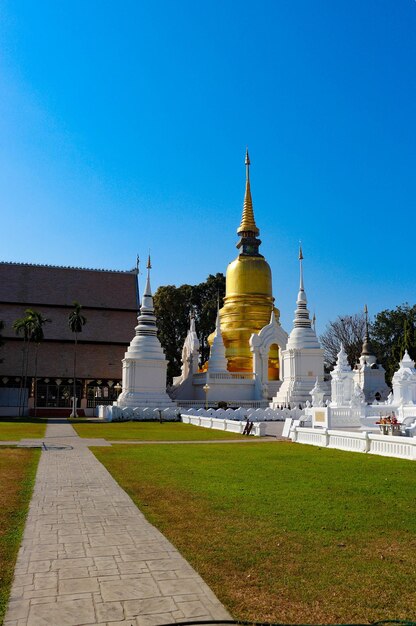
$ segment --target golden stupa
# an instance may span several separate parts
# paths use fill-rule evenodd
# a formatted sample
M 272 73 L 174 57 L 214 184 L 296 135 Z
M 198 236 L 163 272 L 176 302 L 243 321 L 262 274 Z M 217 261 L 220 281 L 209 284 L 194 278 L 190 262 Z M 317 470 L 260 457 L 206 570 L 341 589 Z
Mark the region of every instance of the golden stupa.
M 271 269 L 267 262 L 259 252 L 261 241 L 257 238 L 260 232 L 255 223 L 250 186 L 250 161 L 247 149 L 245 161 L 246 169 L 246 185 L 242 217 L 240 225 L 237 230 L 240 240 L 237 245 L 240 252 L 237 258 L 228 265 L 226 276 L 226 293 L 223 307 L 220 311 L 221 330 L 226 350 L 226 355 L 229 372 L 253 372 L 252 354 L 250 350 L 249 341 L 251 335 L 258 332 L 270 322 L 271 314 L 273 308 L 278 322 L 280 314 L 273 304 Z M 279 380 L 279 350 L 277 345 L 272 345 L 269 354 L 269 380 Z M 211 345 L 213 338 L 213 334 L 208 338 Z

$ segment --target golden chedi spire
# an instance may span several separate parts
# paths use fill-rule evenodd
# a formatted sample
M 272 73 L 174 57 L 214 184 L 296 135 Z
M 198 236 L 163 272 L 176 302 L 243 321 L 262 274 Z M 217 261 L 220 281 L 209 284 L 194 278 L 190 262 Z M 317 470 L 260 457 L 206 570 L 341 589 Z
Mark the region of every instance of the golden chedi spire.
M 220 325 L 226 352 L 228 370 L 232 372 L 253 372 L 253 360 L 249 342 L 251 335 L 258 332 L 269 323 L 272 310 L 279 321 L 279 311 L 274 308 L 272 290 L 271 270 L 267 262 L 258 250 L 261 242 L 258 238 L 259 232 L 255 222 L 250 186 L 249 168 L 250 164 L 249 154 L 247 150 L 245 159 L 246 171 L 246 183 L 242 219 L 237 232 L 240 238 L 237 247 L 239 251 L 237 258 L 228 265 L 226 276 L 226 292 L 224 300 L 224 305 L 220 311 Z M 279 354 L 277 345 L 272 345 L 269 354 L 269 380 L 279 380 Z M 207 340 L 212 344 L 214 333 Z
M 245 159 L 246 171 L 246 183 L 244 200 L 242 217 L 240 225 L 236 233 L 241 236 L 245 234 L 250 234 L 255 237 L 255 236 L 259 235 L 259 230 L 256 225 L 255 222 L 253 207 L 250 184 L 250 159 L 247 147 Z

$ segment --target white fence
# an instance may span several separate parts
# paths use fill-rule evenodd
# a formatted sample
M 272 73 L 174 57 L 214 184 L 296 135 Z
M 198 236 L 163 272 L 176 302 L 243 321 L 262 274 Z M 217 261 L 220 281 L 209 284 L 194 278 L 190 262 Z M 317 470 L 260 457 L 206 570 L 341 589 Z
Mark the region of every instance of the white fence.
M 400 436 L 391 436 L 365 432 L 353 432 L 325 429 L 316 429 L 297 427 L 292 431 L 292 439 L 294 442 L 324 447 L 333 448 L 350 451 L 381 455 L 412 460 L 416 460 L 416 438 Z
M 221 419 L 214 417 L 207 417 L 195 415 L 182 414 L 182 422 L 186 424 L 191 424 L 197 426 L 235 433 L 242 434 L 245 427 L 245 422 L 227 419 Z M 266 422 L 258 422 L 254 424 L 250 434 L 256 436 L 264 436 L 266 429 Z
M 160 409 L 148 407 L 144 408 L 138 407 L 134 408 L 128 407 L 123 408 L 112 405 L 101 405 L 97 407 L 98 417 L 106 421 L 146 421 L 151 420 L 176 421 L 180 419 L 180 411 L 175 408 Z
M 180 410 L 182 415 L 192 415 L 210 417 L 216 417 L 222 419 L 226 418 L 231 420 L 246 421 L 248 417 L 252 422 L 269 421 L 283 421 L 288 418 L 297 419 L 301 419 L 305 413 L 303 409 L 296 408 L 292 409 L 277 409 L 256 407 L 252 406 L 255 403 L 251 403 L 251 406 L 247 408 L 243 406 L 236 409 L 231 409 L 197 408 L 194 406 L 188 409 L 182 406 Z
M 180 407 L 184 409 L 195 408 L 205 408 L 206 404 L 204 400 L 199 401 L 191 400 L 176 400 L 180 406 Z M 264 400 L 254 401 L 243 401 L 239 400 L 240 407 L 253 408 L 268 408 L 268 401 Z M 218 401 L 214 400 L 211 402 L 208 397 L 208 406 L 211 408 L 216 408 L 218 405 Z

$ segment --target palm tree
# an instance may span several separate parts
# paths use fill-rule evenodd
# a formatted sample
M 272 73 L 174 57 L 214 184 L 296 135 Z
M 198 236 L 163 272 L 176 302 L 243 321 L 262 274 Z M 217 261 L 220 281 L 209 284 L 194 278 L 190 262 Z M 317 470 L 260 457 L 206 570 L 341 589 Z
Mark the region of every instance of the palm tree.
M 40 319 L 47 321 L 41 314 L 31 309 L 25 309 L 25 317 L 19 318 L 13 323 L 13 327 L 17 335 L 23 334 L 23 339 L 24 341 L 22 355 L 22 373 L 19 394 L 19 417 L 23 411 L 24 412 L 25 403 L 26 401 L 25 392 L 27 385 L 27 379 L 30 342 L 39 331 L 39 327 Z
M 33 316 L 33 320 L 32 333 L 31 340 L 36 344 L 35 362 L 34 385 L 34 406 L 35 416 L 36 418 L 37 404 L 37 376 L 38 356 L 38 352 L 40 344 L 44 338 L 44 334 L 43 327 L 45 323 L 49 323 L 52 321 L 48 318 L 43 317 L 41 313 L 32 310 Z
M 4 322 L 2 321 L 0 321 L 0 347 L 4 345 L 4 342 L 2 338 L 1 332 L 4 328 Z M 3 360 L 4 359 L 0 359 L 0 364 Z
M 76 365 L 77 349 L 78 333 L 82 332 L 82 327 L 86 324 L 87 320 L 81 313 L 82 305 L 75 300 L 73 303 L 74 308 L 71 312 L 68 317 L 68 324 L 71 331 L 75 333 L 74 354 L 74 365 L 73 388 L 73 408 L 70 417 L 77 417 L 76 402 Z

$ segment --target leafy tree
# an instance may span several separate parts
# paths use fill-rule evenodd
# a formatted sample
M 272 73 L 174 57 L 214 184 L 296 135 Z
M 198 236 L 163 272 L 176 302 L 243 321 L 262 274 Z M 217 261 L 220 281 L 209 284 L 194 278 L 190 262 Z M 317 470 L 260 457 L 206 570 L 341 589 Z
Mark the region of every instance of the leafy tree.
M 181 351 L 189 326 L 189 316 L 192 309 L 192 286 L 186 284 L 179 287 L 171 285 L 159 287 L 155 293 L 154 300 L 155 314 L 157 318 L 158 332 L 158 336 L 167 358 L 169 362 L 167 372 L 168 383 L 171 383 L 174 376 L 179 375 L 181 370 Z
M 71 331 L 75 334 L 74 349 L 74 364 L 73 387 L 73 398 L 76 399 L 76 368 L 77 350 L 78 334 L 82 332 L 82 327 L 86 324 L 87 320 L 83 314 L 81 313 L 82 305 L 76 301 L 73 302 L 74 309 L 71 312 L 68 317 L 68 324 Z M 76 403 L 74 399 L 73 409 L 70 417 L 77 417 Z
M 225 294 L 225 277 L 221 272 L 214 275 L 209 275 L 206 281 L 193 287 L 192 300 L 195 316 L 196 328 L 201 346 L 201 362 L 204 363 L 209 357 L 209 345 L 207 340 L 209 335 L 214 331 L 217 312 L 218 298 L 220 307 L 223 305 L 223 301 Z
M 406 349 L 413 360 L 416 359 L 416 304 L 411 306 L 407 302 L 391 310 L 384 310 L 377 314 L 371 327 L 371 335 L 372 343 L 379 361 L 386 370 L 386 380 L 390 385 L 394 372 L 398 369 L 398 365 Z
M 362 351 L 362 346 L 365 333 L 365 317 L 363 313 L 359 314 L 340 316 L 334 321 L 328 323 L 323 334 L 321 335 L 320 340 L 322 346 L 324 350 L 324 359 L 325 365 L 328 370 L 332 369 L 336 362 L 341 342 L 342 342 L 348 357 L 349 364 L 353 367 L 358 361 Z
M 172 382 L 173 377 L 179 375 L 181 370 L 181 356 L 182 348 L 189 326 L 189 318 L 191 311 L 195 315 L 196 328 L 201 346 L 201 362 L 205 361 L 209 355 L 208 336 L 215 328 L 218 294 L 220 299 L 220 307 L 225 293 L 225 276 L 219 272 L 216 275 L 210 275 L 205 282 L 192 286 L 187 284 L 177 287 L 171 285 L 159 287 L 155 293 L 154 298 L 155 313 L 157 318 L 158 330 L 158 335 L 169 363 L 168 368 L 168 383 Z

